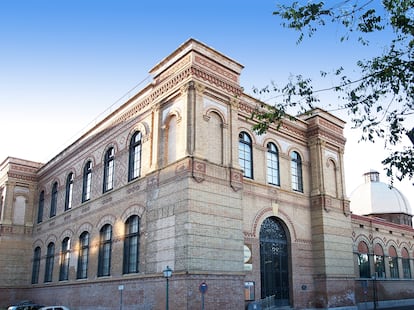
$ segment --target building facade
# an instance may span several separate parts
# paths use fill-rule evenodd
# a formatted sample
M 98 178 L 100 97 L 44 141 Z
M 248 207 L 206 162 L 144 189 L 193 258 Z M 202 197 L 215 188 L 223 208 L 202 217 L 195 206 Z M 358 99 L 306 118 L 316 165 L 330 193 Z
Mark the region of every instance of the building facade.
M 359 264 L 362 249 L 355 245 L 389 229 L 386 223 L 370 236 L 366 228 L 374 219 L 351 214 L 345 190 L 343 157 L 345 144 L 343 121 L 320 109 L 282 122 L 277 130 L 274 126 L 262 136 L 251 130 L 256 121 L 250 115 L 262 102 L 244 93 L 239 81 L 243 65 L 191 38 L 151 70 L 153 81 L 124 104 L 45 164 L 8 157 L 0 166 L 0 307 L 25 298 L 44 304 L 65 304 L 74 309 L 165 309 L 167 301 L 170 309 L 199 309 L 203 302 L 207 309 L 242 309 L 254 302 L 260 302 L 262 307 L 287 306 L 298 309 L 347 307 L 356 308 L 358 303 L 377 300 L 368 293 L 369 284 L 362 281 Z M 406 244 L 411 271 L 414 230 L 406 225 L 392 224 Z M 162 273 L 168 265 L 174 272 L 167 281 Z M 367 255 L 375 249 L 367 243 Z M 410 298 L 414 295 L 408 292 L 403 298 Z

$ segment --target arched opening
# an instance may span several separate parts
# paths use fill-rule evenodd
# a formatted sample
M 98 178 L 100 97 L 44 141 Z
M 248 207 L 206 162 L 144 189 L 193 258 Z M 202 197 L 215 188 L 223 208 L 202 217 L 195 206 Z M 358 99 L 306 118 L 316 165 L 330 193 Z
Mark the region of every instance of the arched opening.
M 276 217 L 270 217 L 265 219 L 260 230 L 260 245 L 261 291 L 261 298 L 268 300 L 266 301 L 272 305 L 281 306 L 289 305 L 289 276 L 289 253 L 287 235 L 282 223 Z

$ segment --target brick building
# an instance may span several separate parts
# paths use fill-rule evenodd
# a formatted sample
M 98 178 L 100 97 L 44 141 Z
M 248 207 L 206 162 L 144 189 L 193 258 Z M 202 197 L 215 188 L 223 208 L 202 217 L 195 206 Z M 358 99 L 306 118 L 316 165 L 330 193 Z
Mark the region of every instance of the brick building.
M 372 265 L 375 244 L 366 242 L 366 249 L 359 242 L 378 238 L 395 240 L 396 264 L 405 264 L 400 277 L 393 277 L 393 296 L 410 299 L 414 294 L 404 288 L 411 281 L 414 231 L 409 225 L 381 221 L 376 217 L 351 214 L 345 191 L 343 158 L 345 142 L 343 121 L 320 109 L 293 119 L 285 119 L 278 130 L 271 128 L 264 136 L 252 132 L 252 111 L 263 103 L 242 92 L 239 82 L 242 65 L 198 41 L 190 39 L 151 70 L 153 81 L 120 107 L 45 164 L 7 157 L 0 165 L 0 307 L 19 300 L 29 299 L 44 304 L 66 304 L 72 309 L 164 309 L 166 305 L 166 280 L 162 273 L 168 265 L 173 271 L 169 284 L 169 309 L 199 309 L 203 299 L 207 309 L 243 309 L 254 300 L 265 306 L 281 305 L 299 309 L 344 307 L 355 308 L 358 303 L 394 298 L 379 294 L 373 295 L 374 281 L 368 281 L 360 266 L 364 256 Z M 375 283 L 375 287 L 388 284 L 386 275 Z M 209 287 L 202 300 L 200 290 L 201 282 Z M 410 267 L 410 279 L 406 278 L 407 260 Z

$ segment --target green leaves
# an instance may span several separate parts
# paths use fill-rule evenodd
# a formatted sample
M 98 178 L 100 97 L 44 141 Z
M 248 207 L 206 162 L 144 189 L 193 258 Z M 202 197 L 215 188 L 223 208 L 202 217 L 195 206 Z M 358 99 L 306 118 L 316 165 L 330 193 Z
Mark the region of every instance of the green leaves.
M 309 37 L 318 29 L 312 24 L 316 22 L 316 25 L 324 26 L 325 22 L 324 18 L 330 15 L 330 10 L 323 10 L 324 2 L 312 3 L 302 6 L 297 2 L 293 2 L 291 6 L 283 5 L 277 5 L 278 9 L 277 11 L 273 12 L 273 14 L 282 16 L 280 17 L 288 22 L 281 23 L 284 27 L 293 29 L 301 32 L 298 43 L 302 41 L 303 37 L 303 30 L 307 29 Z
M 279 127 L 282 120 L 293 107 L 298 112 L 303 112 L 313 108 L 318 101 L 317 93 L 332 91 L 337 93 L 339 98 L 345 99 L 346 103 L 343 107 L 350 114 L 354 127 L 361 128 L 361 140 L 376 142 L 378 138 L 385 139 L 385 145 L 397 145 L 408 132 L 412 133 L 413 129 L 404 127 L 406 118 L 414 113 L 414 0 L 382 0 L 382 7 L 378 7 L 378 2 L 371 0 L 360 1 L 355 0 L 325 2 L 295 1 L 291 5 L 277 4 L 277 10 L 273 14 L 279 17 L 283 27 L 296 30 L 299 34 L 298 43 L 302 41 L 305 35 L 312 37 L 316 31 L 329 24 L 344 27 L 339 41 L 351 40 L 356 33 L 356 41 L 365 46 L 370 44 L 369 39 L 371 34 L 386 31 L 392 34 L 388 46 L 372 59 L 360 59 L 356 64 L 359 70 L 357 78 L 350 78 L 342 67 L 330 73 L 320 72 L 322 78 L 337 78 L 337 84 L 327 89 L 314 89 L 312 80 L 299 75 L 290 78 L 287 85 L 265 90 L 277 92 L 278 101 L 273 106 L 257 109 L 253 115 L 261 122 L 254 127 L 259 133 L 263 133 L 271 126 Z M 414 148 L 414 144 L 400 152 L 394 152 L 383 162 L 389 175 L 399 178 L 413 178 Z

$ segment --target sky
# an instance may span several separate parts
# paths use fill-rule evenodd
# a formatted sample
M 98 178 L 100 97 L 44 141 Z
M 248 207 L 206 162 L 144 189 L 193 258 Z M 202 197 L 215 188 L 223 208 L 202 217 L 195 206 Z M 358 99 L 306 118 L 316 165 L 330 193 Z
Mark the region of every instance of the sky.
M 381 38 L 375 38 L 370 46 L 365 48 L 352 41 L 340 43 L 339 38 L 343 33 L 340 28 L 333 26 L 316 33 L 314 37 L 297 44 L 298 34 L 281 26 L 280 21 L 273 13 L 276 9 L 276 1 L 268 0 L 150 1 L 116 0 L 0 0 L 0 162 L 10 156 L 41 162 L 47 162 L 100 119 L 118 107 L 132 95 L 151 81 L 149 70 L 183 43 L 190 38 L 198 40 L 244 65 L 241 77 L 241 84 L 247 93 L 270 104 L 274 101 L 272 94 L 258 95 L 253 93 L 253 87 L 261 88 L 273 82 L 280 86 L 286 83 L 291 75 L 300 74 L 314 78 L 316 87 L 332 86 L 329 80 L 317 80 L 320 71 L 331 71 L 341 66 L 352 69 L 357 60 L 378 54 L 383 47 Z M 388 182 L 381 162 L 387 155 L 383 141 L 358 143 L 360 130 L 352 129 L 347 114 L 342 111 L 331 112 L 346 121 L 345 177 L 348 196 L 363 181 L 362 174 L 373 168 L 381 173 L 381 181 Z M 414 209 L 413 180 L 393 183 L 408 199 Z M 338 106 L 336 96 L 324 95 L 320 104 L 324 109 L 333 110 Z

